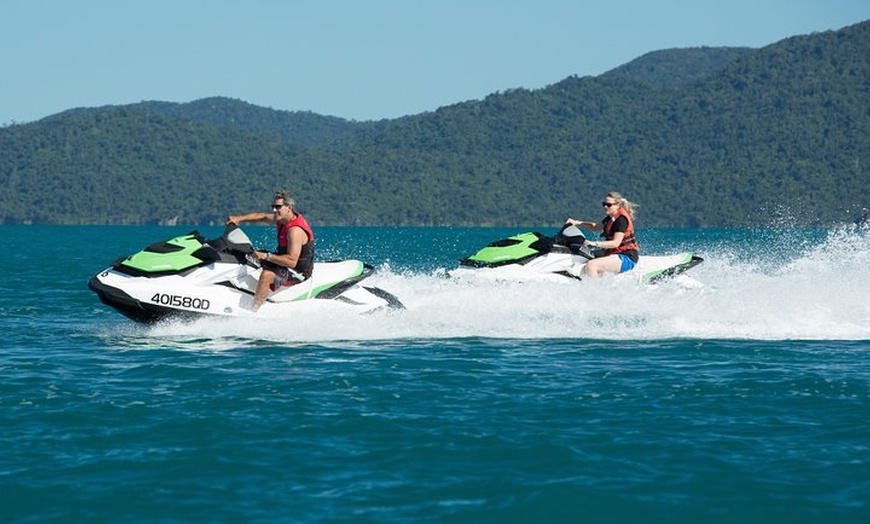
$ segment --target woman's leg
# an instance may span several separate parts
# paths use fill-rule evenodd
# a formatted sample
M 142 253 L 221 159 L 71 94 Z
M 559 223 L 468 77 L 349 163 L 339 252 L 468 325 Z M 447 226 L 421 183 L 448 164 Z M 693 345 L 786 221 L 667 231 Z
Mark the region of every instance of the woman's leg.
M 586 275 L 591 278 L 598 278 L 606 272 L 617 274 L 620 272 L 622 264 L 621 259 L 615 254 L 590 260 L 585 266 Z

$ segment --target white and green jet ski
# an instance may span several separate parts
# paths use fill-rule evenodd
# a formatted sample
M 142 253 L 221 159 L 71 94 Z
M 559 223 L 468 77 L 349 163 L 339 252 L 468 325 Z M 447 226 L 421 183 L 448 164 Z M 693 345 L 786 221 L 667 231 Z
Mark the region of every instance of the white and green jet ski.
M 303 309 L 349 308 L 364 313 L 384 308 L 404 308 L 396 297 L 380 288 L 359 284 L 371 274 L 374 268 L 358 260 L 349 260 L 315 263 L 311 278 L 298 284 L 272 292 L 257 312 L 252 312 L 250 308 L 261 270 L 259 263 L 252 255 L 254 250 L 248 235 L 232 224 L 216 239 L 207 240 L 197 231 L 154 244 L 135 254 L 118 260 L 89 280 L 88 287 L 97 294 L 100 300 L 133 320 L 149 323 L 169 317 L 186 317 L 206 315 L 241 317 L 286 318 Z
M 526 232 L 492 242 L 472 255 L 460 260 L 460 267 L 448 272 L 453 277 L 480 277 L 497 280 L 509 280 L 513 281 L 581 279 L 585 277 L 583 270 L 586 263 L 598 254 L 584 246 L 585 236 L 577 226 L 565 226 L 553 238 L 537 232 Z M 632 279 L 645 284 L 679 276 L 685 277 L 687 286 L 696 287 L 701 283 L 681 274 L 704 260 L 687 251 L 675 254 L 660 256 L 641 255 L 634 269 L 616 276 L 620 279 Z

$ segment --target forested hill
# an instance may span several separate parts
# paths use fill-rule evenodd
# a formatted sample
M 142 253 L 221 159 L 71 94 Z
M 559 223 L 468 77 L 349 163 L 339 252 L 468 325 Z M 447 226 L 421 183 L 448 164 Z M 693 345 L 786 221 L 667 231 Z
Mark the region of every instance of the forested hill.
M 417 115 L 373 122 L 357 122 L 305 112 L 277 111 L 218 96 L 185 104 L 155 102 L 72 110 L 36 122 L 0 127 L 0 223 L 155 223 L 174 218 L 186 224 L 219 223 L 227 214 L 267 208 L 273 188 L 290 187 L 310 221 L 316 224 L 427 225 L 557 225 L 567 216 L 599 218 L 602 193 L 615 188 L 641 205 L 637 226 L 732 226 L 848 222 L 870 203 L 870 64 L 870 21 L 838 30 L 793 37 L 761 49 L 708 48 L 656 51 L 597 77 L 571 77 L 540 90 L 513 89 Z
M 673 49 L 650 52 L 637 59 L 616 68 L 604 74 L 601 78 L 612 79 L 624 79 L 628 81 L 645 82 L 652 86 L 665 88 L 685 86 L 710 74 L 722 68 L 727 64 L 753 51 L 751 48 L 716 48 L 702 47 L 704 48 Z

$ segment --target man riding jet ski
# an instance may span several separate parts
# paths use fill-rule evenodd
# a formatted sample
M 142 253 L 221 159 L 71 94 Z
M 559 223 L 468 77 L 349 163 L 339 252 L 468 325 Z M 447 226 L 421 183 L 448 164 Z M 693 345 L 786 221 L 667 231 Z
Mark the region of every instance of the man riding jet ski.
M 287 318 L 297 311 L 333 308 L 347 308 L 362 313 L 384 308 L 404 308 L 396 297 L 380 288 L 361 285 L 360 282 L 372 274 L 374 268 L 358 260 L 349 260 L 315 263 L 311 277 L 294 286 L 278 288 L 255 313 L 251 308 L 261 269 L 248 235 L 234 225 L 229 225 L 220 237 L 208 240 L 197 231 L 154 244 L 131 256 L 120 259 L 90 279 L 88 286 L 105 303 L 131 319 L 148 323 L 169 317 L 210 315 L 240 317 Z
M 585 279 L 584 267 L 587 262 L 601 254 L 585 246 L 586 238 L 578 227 L 566 224 L 555 237 L 546 236 L 538 232 L 526 232 L 493 242 L 471 255 L 460 260 L 460 267 L 449 272 L 451 276 L 461 277 L 466 276 L 483 277 L 502 280 L 548 280 Z M 641 283 L 654 282 L 679 275 L 702 262 L 702 258 L 686 252 L 673 255 L 661 256 L 641 255 L 634 269 L 620 274 L 615 277 L 621 279 L 634 279 Z

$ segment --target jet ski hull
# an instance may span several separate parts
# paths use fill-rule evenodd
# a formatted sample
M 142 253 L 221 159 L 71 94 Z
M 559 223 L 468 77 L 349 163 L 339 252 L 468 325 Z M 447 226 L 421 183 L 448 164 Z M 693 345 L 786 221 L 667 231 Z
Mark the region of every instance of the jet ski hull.
M 192 318 L 206 316 L 273 318 L 287 318 L 302 311 L 350 310 L 359 313 L 366 313 L 385 308 L 403 308 L 402 302 L 385 290 L 359 283 L 372 274 L 373 268 L 357 260 L 315 263 L 312 277 L 300 283 L 270 293 L 265 303 L 254 313 L 251 308 L 261 269 L 251 258 L 246 261 L 244 254 L 251 249 L 229 242 L 207 241 L 195 233 L 153 245 L 135 255 L 119 260 L 90 279 L 88 286 L 102 302 L 127 317 L 138 322 L 151 323 L 171 318 Z
M 584 278 L 583 269 L 588 259 L 566 254 L 549 254 L 521 264 L 506 264 L 495 267 L 475 267 L 461 266 L 448 272 L 451 276 L 462 278 L 482 278 L 492 280 L 530 281 L 563 281 L 569 279 L 581 280 Z M 687 252 L 664 256 L 641 256 L 636 266 L 633 270 L 614 276 L 623 280 L 635 280 L 641 283 L 653 283 L 662 281 L 681 274 L 702 262 L 702 258 Z
M 595 255 L 583 246 L 585 237 L 575 228 L 573 235 L 566 234 L 566 227 L 555 237 L 548 237 L 537 232 L 524 233 L 490 243 L 476 253 L 459 261 L 461 266 L 449 272 L 451 276 L 465 278 L 482 278 L 492 280 L 531 281 L 562 281 L 568 279 L 584 279 L 584 266 Z M 615 278 L 648 283 L 657 282 L 677 276 L 701 263 L 704 259 L 689 252 L 682 252 L 671 255 L 657 256 L 641 255 L 634 269 L 616 276 Z

